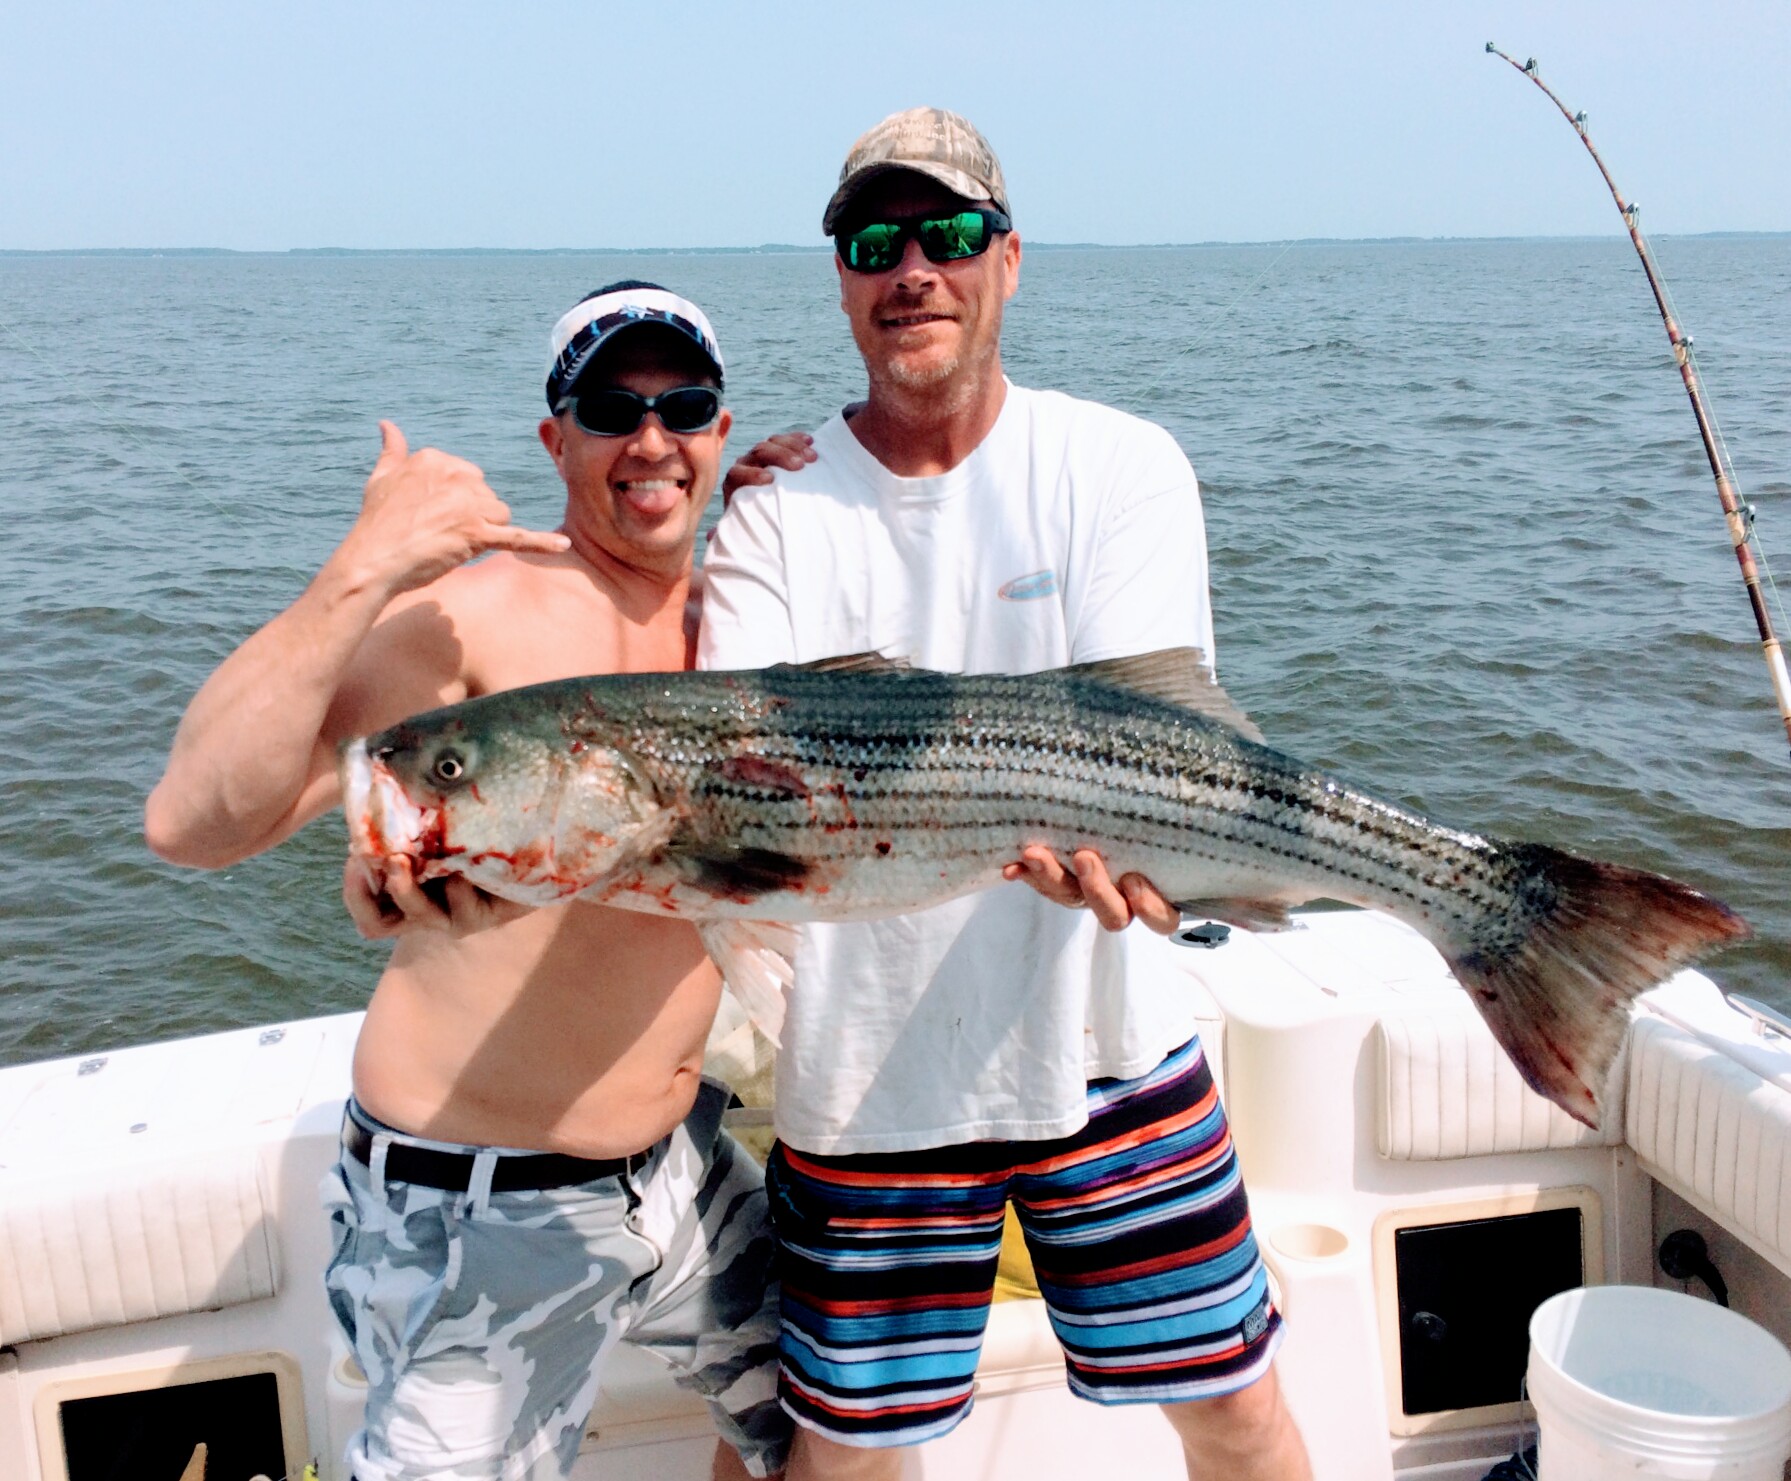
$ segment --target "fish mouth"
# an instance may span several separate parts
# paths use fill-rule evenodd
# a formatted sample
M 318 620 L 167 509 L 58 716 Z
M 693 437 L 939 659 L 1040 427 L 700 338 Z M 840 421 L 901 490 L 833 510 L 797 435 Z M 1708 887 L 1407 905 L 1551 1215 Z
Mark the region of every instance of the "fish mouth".
M 422 808 L 412 801 L 397 778 L 379 757 L 369 751 L 364 738 L 349 742 L 342 750 L 340 764 L 344 809 L 353 853 L 371 858 L 417 856 L 437 810 Z

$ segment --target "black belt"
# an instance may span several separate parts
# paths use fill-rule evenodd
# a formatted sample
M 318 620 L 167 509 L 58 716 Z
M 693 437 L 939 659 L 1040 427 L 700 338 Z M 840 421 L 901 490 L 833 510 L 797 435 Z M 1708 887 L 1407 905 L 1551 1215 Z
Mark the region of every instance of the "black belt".
M 586 1159 L 554 1153 L 503 1153 L 496 1158 L 491 1184 L 492 1192 L 536 1191 L 622 1176 L 644 1165 L 649 1154 L 642 1152 L 622 1159 Z M 395 1140 L 389 1142 L 385 1164 L 386 1178 L 447 1191 L 465 1191 L 469 1187 L 477 1155 L 419 1147 Z M 370 1165 L 375 1135 L 351 1115 L 345 1118 L 342 1147 L 362 1165 Z

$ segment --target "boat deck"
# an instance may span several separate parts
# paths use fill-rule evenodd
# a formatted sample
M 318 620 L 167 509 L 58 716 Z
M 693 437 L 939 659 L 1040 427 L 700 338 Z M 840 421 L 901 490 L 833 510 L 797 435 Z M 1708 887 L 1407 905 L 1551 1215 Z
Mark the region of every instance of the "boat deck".
M 1275 937 L 1236 932 L 1218 948 L 1163 946 L 1199 1003 L 1203 1036 L 1229 1106 L 1260 1240 L 1289 1323 L 1280 1376 L 1326 1481 L 1475 1481 L 1526 1438 L 1529 1420 L 1518 1394 L 1456 1410 L 1404 1411 L 1400 1234 L 1557 1210 L 1578 1211 L 1585 1282 L 1667 1283 L 1653 1263 L 1658 1236 L 1681 1223 L 1705 1231 L 1743 1310 L 1791 1338 L 1791 1041 L 1760 1035 L 1702 975 L 1686 972 L 1647 997 L 1603 1133 L 1589 1132 L 1525 1090 L 1432 949 L 1407 928 L 1368 912 L 1319 912 Z M 335 1333 L 317 1276 L 328 1254 L 315 1189 L 334 1156 L 358 1013 L 0 1069 L 0 1473 L 26 1481 L 61 1481 L 59 1406 L 77 1395 L 261 1368 L 278 1374 L 291 1464 L 335 1458 L 357 1423 L 362 1383 Z M 909 1454 L 910 1476 L 1014 1478 L 1128 1467 L 1141 1481 L 1182 1475 L 1177 1442 L 1151 1405 L 1099 1412 L 1069 1397 L 1042 1302 L 999 1302 L 991 1316 L 972 1416 L 951 1435 Z M 646 1355 L 625 1349 L 608 1370 L 578 1472 L 581 1479 L 706 1476 L 713 1440 L 704 1410 Z

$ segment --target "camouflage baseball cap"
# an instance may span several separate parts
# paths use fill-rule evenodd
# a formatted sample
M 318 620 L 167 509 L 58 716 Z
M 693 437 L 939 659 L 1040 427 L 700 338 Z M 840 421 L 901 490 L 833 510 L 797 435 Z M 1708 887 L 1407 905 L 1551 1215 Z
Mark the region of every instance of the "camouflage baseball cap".
M 862 135 L 851 148 L 842 167 L 838 186 L 825 208 L 822 231 L 830 236 L 854 195 L 872 179 L 895 170 L 909 170 L 929 176 L 968 201 L 990 201 L 1004 212 L 1009 210 L 1005 182 L 995 153 L 977 129 L 961 116 L 943 109 L 920 107 L 893 114 Z

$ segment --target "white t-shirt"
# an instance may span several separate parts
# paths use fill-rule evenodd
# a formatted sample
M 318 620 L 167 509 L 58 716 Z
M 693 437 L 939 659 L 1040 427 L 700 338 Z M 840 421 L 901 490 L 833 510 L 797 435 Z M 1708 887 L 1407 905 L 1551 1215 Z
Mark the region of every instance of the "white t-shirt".
M 995 427 L 966 460 L 942 476 L 903 479 L 883 468 L 837 415 L 815 433 L 817 463 L 736 495 L 707 554 L 699 667 L 737 670 L 873 650 L 939 671 L 1020 673 L 1186 645 L 1213 652 L 1203 517 L 1189 461 L 1164 429 L 1093 402 L 1010 386 Z M 1141 926 L 1105 933 L 1087 912 L 1058 908 L 1018 881 L 905 917 L 804 927 L 777 1065 L 776 1131 L 791 1147 L 823 1155 L 901 1151 L 988 1139 L 1035 1140 L 1065 1135 L 1083 1126 L 1088 1079 L 1138 1076 L 1195 1033 L 1194 1007 L 1166 942 Z

